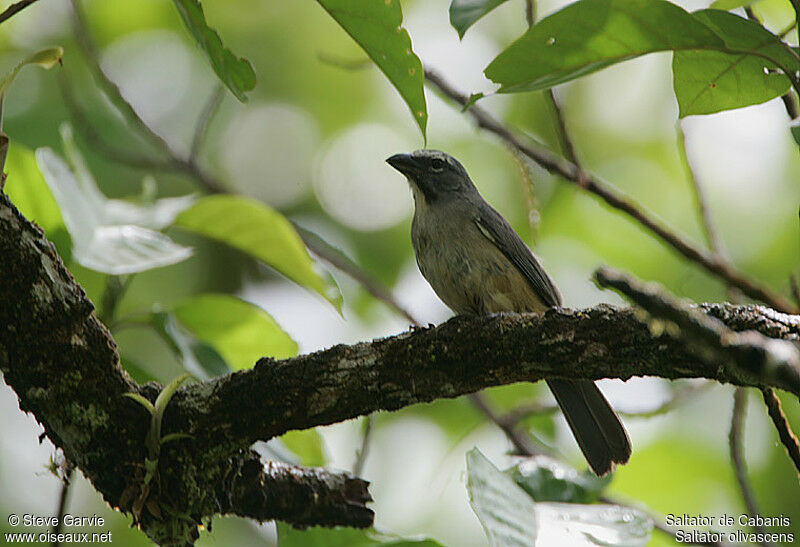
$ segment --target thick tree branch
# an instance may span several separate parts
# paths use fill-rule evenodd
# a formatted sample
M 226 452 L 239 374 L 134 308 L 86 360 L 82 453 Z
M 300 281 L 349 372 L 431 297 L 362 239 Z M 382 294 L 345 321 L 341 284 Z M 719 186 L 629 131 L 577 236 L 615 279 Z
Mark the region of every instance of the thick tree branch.
M 77 466 L 111 505 L 129 513 L 135 500 L 141 497 L 145 442 L 150 420 L 143 408 L 122 394 L 135 391 L 153 401 L 159 389 L 154 385 L 137 386 L 120 367 L 116 347 L 107 329 L 97 319 L 93 307 L 39 229 L 24 219 L 4 195 L 0 193 L 0 369 L 4 380 L 18 395 L 21 409 L 34 414 L 54 444 L 62 449 L 67 460 Z M 218 513 L 233 513 L 263 520 L 279 518 L 298 526 L 329 525 L 369 526 L 373 512 L 364 505 L 370 500 L 366 482 L 346 474 L 271 464 L 265 468 L 258 455 L 243 444 L 230 444 L 198 449 L 190 439 L 165 444 L 159 462 L 158 487 L 152 487 L 139 523 L 152 540 L 162 544 L 191 542 L 197 536 L 197 524 Z M 250 417 L 242 414 L 239 418 L 245 424 Z M 192 425 L 203 429 L 202 420 Z

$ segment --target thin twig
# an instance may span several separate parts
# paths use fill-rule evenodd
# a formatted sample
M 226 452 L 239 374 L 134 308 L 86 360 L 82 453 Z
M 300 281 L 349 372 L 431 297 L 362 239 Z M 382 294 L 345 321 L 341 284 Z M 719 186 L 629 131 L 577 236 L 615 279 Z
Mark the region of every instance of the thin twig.
M 705 382 L 699 385 L 687 384 L 675 390 L 672 396 L 653 408 L 640 411 L 634 411 L 616 410 L 617 414 L 629 418 L 650 418 L 664 414 L 674 409 L 687 400 L 714 385 L 712 382 Z M 510 423 L 517 423 L 531 416 L 551 414 L 558 411 L 558 405 L 535 402 L 518 406 L 505 414 L 502 419 Z
M 206 137 L 209 126 L 224 97 L 224 87 L 218 83 L 210 96 L 197 122 L 190 150 L 188 161 L 194 163 Z
M 558 135 L 561 149 L 565 158 L 580 168 L 580 163 L 577 158 L 573 143 L 567 130 L 563 113 L 555 95 L 554 89 L 550 88 L 547 92 L 556 122 Z
M 467 396 L 473 405 L 489 418 L 489 420 L 498 426 L 512 444 L 519 455 L 530 456 L 543 453 L 542 451 L 536 448 L 530 438 L 523 432 L 517 429 L 516 424 L 505 421 L 502 416 L 495 412 L 488 403 L 482 393 L 474 393 Z
M 699 219 L 707 240 L 709 246 L 712 251 L 718 255 L 725 256 L 725 250 L 722 241 L 717 232 L 712 221 L 703 188 L 695 174 L 695 172 L 689 159 L 686 147 L 686 140 L 682 125 L 679 121 L 676 128 L 679 155 L 694 192 Z
M 786 449 L 788 454 L 799 474 L 800 474 L 800 445 L 797 438 L 792 431 L 783 412 L 780 401 L 772 388 L 767 388 L 762 391 L 763 398 L 768 410 L 769 415 L 773 422 L 778 432 L 781 441 Z
M 51 544 L 52 547 L 59 547 L 62 543 L 57 539 L 61 533 L 67 503 L 72 479 L 74 473 L 74 469 L 70 467 L 65 477 L 63 478 L 60 491 L 55 524 L 51 528 L 52 537 L 54 538 Z
M 16 14 L 37 1 L 38 0 L 22 0 L 11 5 L 0 14 L 0 23 L 2 23 L 9 19 Z
M 708 253 L 668 229 L 658 220 L 648 215 L 639 205 L 620 195 L 603 181 L 586 173 L 576 165 L 554 154 L 542 145 L 531 141 L 524 141 L 478 105 L 473 104 L 467 111 L 479 127 L 494 134 L 550 172 L 560 176 L 599 197 L 609 205 L 627 214 L 692 262 L 699 264 L 709 272 L 736 287 L 749 297 L 763 302 L 776 309 L 793 313 L 797 309 L 788 299 L 751 279 L 734 268 L 732 264 L 717 255 Z M 443 96 L 462 107 L 469 105 L 469 98 L 436 73 L 430 70 L 425 71 L 426 82 L 441 92 Z
M 525 6 L 526 10 L 526 20 L 529 27 L 531 27 L 534 25 L 536 17 L 536 11 L 535 0 L 526 0 Z
M 761 515 L 755 500 L 755 496 L 747 475 L 742 443 L 743 430 L 746 413 L 747 393 L 744 388 L 738 387 L 734 390 L 734 400 L 729 437 L 729 451 L 736 477 L 748 514 L 752 516 Z M 768 532 L 762 525 L 754 524 L 752 529 L 758 534 L 764 535 Z M 758 541 L 760 546 L 765 547 L 770 544 L 764 541 Z
M 362 440 L 361 445 L 357 452 L 352 472 L 354 476 L 361 477 L 363 470 L 369 450 L 369 445 L 371 440 L 374 427 L 374 415 L 370 414 L 363 419 L 362 432 Z
M 797 23 L 796 21 L 797 20 L 793 21 L 788 25 L 781 31 L 778 33 L 778 37 L 782 40 L 795 28 Z

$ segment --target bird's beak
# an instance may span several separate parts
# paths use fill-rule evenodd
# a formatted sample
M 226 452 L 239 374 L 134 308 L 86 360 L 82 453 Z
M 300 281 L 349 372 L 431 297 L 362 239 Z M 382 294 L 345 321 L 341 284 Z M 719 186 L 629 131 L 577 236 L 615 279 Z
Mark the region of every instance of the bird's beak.
M 415 176 L 421 172 L 421 166 L 416 158 L 410 154 L 400 153 L 392 156 L 387 159 L 386 162 L 400 172 L 408 177 L 415 180 Z

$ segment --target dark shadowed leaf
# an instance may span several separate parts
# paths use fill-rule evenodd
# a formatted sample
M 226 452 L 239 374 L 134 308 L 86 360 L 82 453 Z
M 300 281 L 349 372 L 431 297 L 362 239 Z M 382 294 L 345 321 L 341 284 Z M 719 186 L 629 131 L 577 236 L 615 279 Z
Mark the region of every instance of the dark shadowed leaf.
M 507 547 L 529 547 L 535 544 L 537 536 L 537 521 L 534 501 L 507 475 L 498 470 L 478 449 L 472 449 L 467 455 L 467 486 L 472 507 L 479 519 L 492 545 Z
M 280 213 L 265 204 L 245 197 L 225 195 L 203 197 L 178 216 L 174 225 L 225 243 L 246 253 L 270 266 L 291 280 L 321 295 L 339 310 L 341 309 L 341 294 L 332 279 L 318 274 L 302 241 L 290 222 Z
M 173 312 L 178 321 L 195 337 L 214 348 L 222 357 L 231 369 L 236 370 L 251 368 L 260 357 L 272 357 L 280 359 L 296 355 L 298 346 L 281 328 L 268 313 L 257 306 L 230 295 L 220 294 L 205 294 L 184 299 L 174 307 Z
M 218 77 L 240 101 L 245 102 L 247 98 L 244 93 L 251 90 L 256 86 L 256 75 L 252 66 L 248 60 L 237 56 L 224 46 L 218 33 L 207 25 L 201 4 L 196 0 L 174 0 L 175 5 L 185 25 L 207 57 Z
M 154 311 L 150 316 L 150 324 L 153 329 L 164 341 L 182 364 L 185 370 L 199 379 L 204 379 L 229 373 L 230 369 L 220 355 L 211 347 L 194 339 L 179 328 L 175 318 L 171 313 L 162 311 Z
M 485 15 L 508 0 L 453 0 L 449 9 L 449 16 L 451 26 L 456 29 L 460 38 L 462 39 L 467 29 Z
M 657 51 L 709 48 L 719 49 L 724 47 L 724 42 L 714 32 L 681 8 L 663 0 L 581 0 L 543 19 L 497 56 L 485 70 L 486 76 L 502 86 L 499 92 L 514 92 L 547 88 L 593 72 L 619 62 Z
M 400 94 L 408 106 L 423 135 L 426 133 L 427 111 L 424 93 L 424 78 L 422 64 L 412 49 L 411 41 L 407 32 L 402 26 L 402 13 L 399 0 L 317 0 L 321 5 L 360 46 L 384 73 Z
M 545 456 L 537 456 L 525 460 L 505 472 L 537 502 L 547 501 L 575 503 L 594 503 L 602 491 L 611 482 L 611 476 L 599 477 L 588 471 L 580 472 L 564 462 Z

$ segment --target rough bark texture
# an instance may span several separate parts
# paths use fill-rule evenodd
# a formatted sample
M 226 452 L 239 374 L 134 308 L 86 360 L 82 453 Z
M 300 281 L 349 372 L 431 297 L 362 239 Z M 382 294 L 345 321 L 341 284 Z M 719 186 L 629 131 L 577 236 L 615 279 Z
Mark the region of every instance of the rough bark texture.
M 164 446 L 159 461 L 158 480 L 142 499 L 146 436 L 151 418 L 140 405 L 122 395 L 127 392 L 137 392 L 154 402 L 159 390 L 155 385 L 138 386 L 120 367 L 116 347 L 107 329 L 96 318 L 93 307 L 39 229 L 24 219 L 0 192 L 0 368 L 5 382 L 17 393 L 21 409 L 32 413 L 45 428 L 45 433 L 84 474 L 111 505 L 129 513 L 138 499 L 146 500 L 140 514 L 142 528 L 155 541 L 162 544 L 188 544 L 197 537 L 197 524 L 217 513 L 232 513 L 261 520 L 281 519 L 298 526 L 338 524 L 363 527 L 371 525 L 374 514 L 365 506 L 370 499 L 366 482 L 343 473 L 273 464 L 265 468 L 258 455 L 241 442 L 198 449 L 191 440 L 175 441 Z M 245 423 L 249 418 L 245 415 L 238 417 Z M 167 424 L 164 434 L 172 432 Z
M 232 513 L 261 520 L 277 518 L 299 526 L 332 525 L 368 526 L 373 519 L 366 482 L 348 475 L 271 463 L 265 466 L 248 446 L 255 440 L 265 440 L 291 430 L 333 423 L 357 416 L 474 392 L 486 387 L 552 377 L 597 379 L 654 376 L 669 378 L 703 377 L 740 385 L 771 386 L 800 394 L 800 386 L 791 375 L 758 374 L 757 362 L 743 374 L 740 367 L 728 366 L 729 354 L 705 350 L 697 355 L 672 334 L 642 322 L 636 310 L 599 306 L 585 310 L 553 309 L 544 314 L 457 317 L 437 327 L 420 328 L 384 339 L 333 348 L 281 361 L 261 359 L 253 369 L 182 387 L 167 407 L 162 434 L 184 432 L 193 438 L 171 442 L 162 448 L 157 479 L 146 496 L 142 481 L 149 416 L 139 404 L 121 395 L 134 391 L 154 401 L 159 386 L 135 384 L 121 368 L 113 338 L 96 317 L 91 303 L 64 267 L 49 241 L 0 194 L 0 366 L 5 380 L 19 396 L 21 409 L 33 413 L 42 424 L 48 437 L 77 465 L 111 505 L 128 512 L 141 500 L 140 525 L 153 540 L 163 544 L 189 544 L 197 537 L 197 523 L 217 513 Z M 752 329 L 772 339 L 797 340 L 800 336 L 800 319 L 761 307 L 711 304 L 699 308 L 734 330 Z

